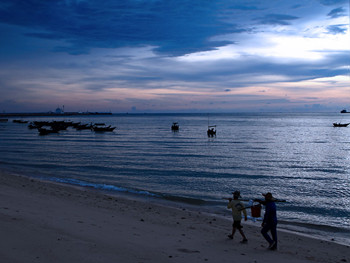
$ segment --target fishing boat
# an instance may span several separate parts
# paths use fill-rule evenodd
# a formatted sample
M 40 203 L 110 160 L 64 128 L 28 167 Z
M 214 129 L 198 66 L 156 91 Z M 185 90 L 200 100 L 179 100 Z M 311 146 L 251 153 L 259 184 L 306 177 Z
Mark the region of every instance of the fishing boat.
M 171 125 L 171 130 L 174 131 L 178 131 L 179 130 L 179 126 L 177 122 L 173 122 L 172 127 Z
M 39 129 L 38 127 L 39 135 L 47 135 L 53 133 L 57 133 L 60 131 L 52 129 L 48 129 L 40 127 Z
M 67 129 L 70 125 L 70 123 L 69 122 L 61 121 L 53 121 L 48 124 L 48 126 L 49 126 L 53 129 L 51 130 L 56 130 L 58 131 L 63 130 L 67 130 Z
M 342 123 L 344 124 L 340 123 L 333 123 L 333 126 L 336 127 L 347 127 L 350 123 Z
M 72 124 L 70 126 L 74 128 L 77 128 L 80 124 L 81 126 L 81 122 L 72 122 Z
M 210 125 L 212 126 L 208 126 L 207 134 L 209 138 L 210 137 L 216 136 L 216 125 Z
M 109 132 L 113 131 L 116 127 L 107 126 L 103 127 L 104 126 L 100 127 L 102 126 L 93 126 L 92 129 L 96 132 L 104 132 L 109 131 Z
M 47 121 L 35 121 L 31 123 L 34 125 L 36 126 L 34 127 L 40 128 L 44 126 L 48 126 L 49 124 L 49 122 Z
M 75 126 L 76 130 L 90 130 L 94 127 L 93 126 L 92 124 L 80 124 Z
M 12 121 L 15 123 L 28 123 L 28 121 L 22 120 L 16 120 L 16 119 Z
M 210 125 L 209 122 L 209 113 L 208 115 L 208 128 L 207 133 L 208 137 L 212 137 L 216 136 L 216 125 Z
M 29 129 L 35 129 L 40 128 L 44 125 L 37 125 L 33 122 L 30 122 L 28 126 Z

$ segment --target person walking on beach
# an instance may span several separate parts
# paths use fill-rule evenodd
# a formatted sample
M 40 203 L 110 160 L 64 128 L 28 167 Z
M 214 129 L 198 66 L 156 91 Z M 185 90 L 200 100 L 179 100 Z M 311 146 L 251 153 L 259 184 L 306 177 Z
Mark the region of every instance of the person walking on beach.
M 269 243 L 269 247 L 267 247 L 271 250 L 276 250 L 277 248 L 277 219 L 276 206 L 274 200 L 275 200 L 270 192 L 267 193 L 262 195 L 265 197 L 265 201 L 260 202 L 265 205 L 265 212 L 262 224 L 262 228 L 261 232 L 263 236 L 267 241 Z M 272 239 L 268 233 L 270 231 L 271 233 Z
M 242 229 L 243 227 L 241 224 L 242 217 L 242 213 L 244 214 L 245 222 L 247 219 L 247 213 L 244 204 L 240 201 L 237 199 L 241 196 L 239 191 L 235 191 L 234 193 L 233 191 L 233 199 L 231 198 L 228 199 L 228 203 L 227 208 L 232 210 L 233 223 L 232 226 L 232 234 L 227 236 L 231 239 L 233 239 L 233 238 L 237 228 L 243 238 L 244 239 L 240 242 L 243 243 L 247 243 L 247 239 Z

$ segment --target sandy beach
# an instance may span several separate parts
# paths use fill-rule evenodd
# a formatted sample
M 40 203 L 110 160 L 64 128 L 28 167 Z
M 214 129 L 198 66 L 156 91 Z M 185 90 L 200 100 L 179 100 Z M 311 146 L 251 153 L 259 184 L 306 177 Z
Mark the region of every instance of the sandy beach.
M 238 243 L 241 239 L 238 232 L 233 240 L 226 238 L 231 230 L 231 217 L 221 218 L 185 208 L 175 208 L 151 202 L 128 199 L 99 192 L 20 176 L 0 173 L 0 227 L 1 231 L 0 246 L 0 261 L 5 263 L 34 262 L 95 262 L 121 262 L 125 263 L 144 262 L 253 262 L 350 262 L 350 247 L 330 241 L 324 241 L 279 230 L 279 247 L 277 251 L 270 251 L 260 233 L 259 223 L 244 224 L 244 230 L 249 240 L 247 244 Z

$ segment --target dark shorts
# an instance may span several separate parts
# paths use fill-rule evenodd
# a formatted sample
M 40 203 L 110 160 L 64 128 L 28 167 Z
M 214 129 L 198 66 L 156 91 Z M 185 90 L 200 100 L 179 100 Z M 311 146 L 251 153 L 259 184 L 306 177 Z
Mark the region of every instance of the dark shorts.
M 238 221 L 234 221 L 232 225 L 234 227 L 238 229 L 240 229 L 244 227 L 241 225 L 241 221 L 240 220 Z

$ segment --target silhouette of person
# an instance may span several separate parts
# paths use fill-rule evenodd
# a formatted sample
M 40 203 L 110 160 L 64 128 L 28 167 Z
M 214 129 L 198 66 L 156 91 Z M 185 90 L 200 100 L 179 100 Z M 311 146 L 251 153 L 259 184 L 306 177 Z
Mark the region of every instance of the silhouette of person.
M 235 191 L 234 193 L 233 191 L 233 199 L 231 198 L 228 199 L 228 203 L 227 208 L 232 210 L 233 223 L 232 226 L 232 234 L 227 236 L 231 239 L 233 239 L 233 238 L 237 228 L 243 238 L 241 242 L 242 243 L 247 243 L 247 239 L 242 229 L 243 227 L 241 224 L 242 217 L 242 213 L 244 214 L 245 222 L 247 219 L 247 213 L 244 204 L 239 200 L 237 199 L 241 196 L 239 191 Z
M 262 227 L 261 232 L 263 236 L 267 241 L 269 243 L 269 247 L 267 247 L 271 250 L 276 250 L 277 248 L 277 219 L 276 206 L 274 200 L 275 200 L 270 192 L 267 193 L 262 195 L 265 197 L 265 201 L 260 202 L 265 205 L 265 212 L 262 224 Z M 271 232 L 271 238 L 268 233 L 269 232 Z

